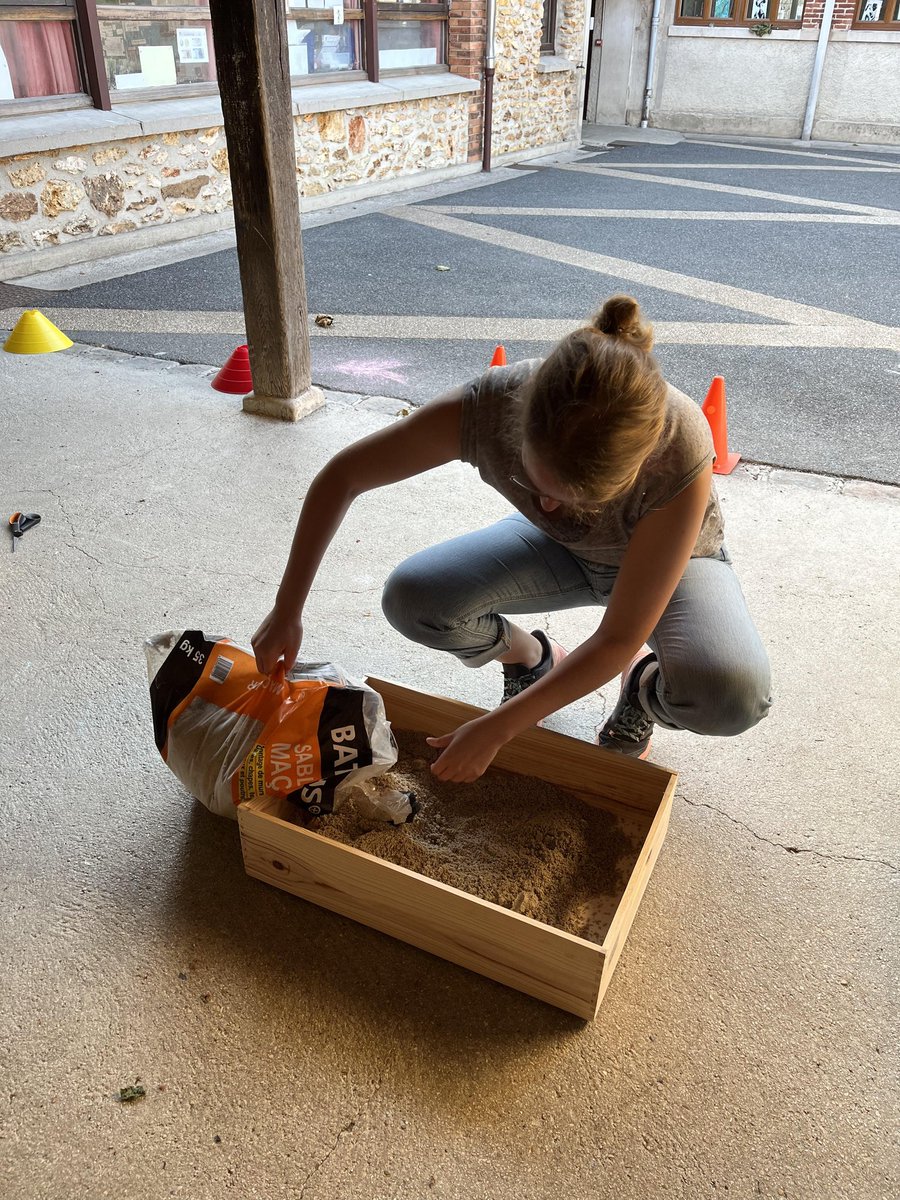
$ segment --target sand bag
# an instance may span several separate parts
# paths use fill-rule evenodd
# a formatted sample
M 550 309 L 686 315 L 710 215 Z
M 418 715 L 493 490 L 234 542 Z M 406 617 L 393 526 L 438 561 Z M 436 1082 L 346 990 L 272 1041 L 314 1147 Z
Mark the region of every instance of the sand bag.
M 167 632 L 145 642 L 155 740 L 164 761 L 194 797 L 215 813 L 235 818 L 238 803 L 266 796 L 285 798 L 313 817 L 336 810 L 347 791 L 395 765 L 397 751 L 380 695 L 363 683 L 352 681 L 331 663 L 297 664 L 287 673 L 269 677 L 257 672 L 254 655 L 227 639 L 188 630 Z

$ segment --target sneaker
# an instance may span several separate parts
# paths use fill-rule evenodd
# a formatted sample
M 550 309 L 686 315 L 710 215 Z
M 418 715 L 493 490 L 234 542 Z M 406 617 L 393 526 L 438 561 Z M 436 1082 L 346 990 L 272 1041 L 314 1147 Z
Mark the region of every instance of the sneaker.
M 503 692 L 501 704 L 519 694 L 545 675 L 566 656 L 567 652 L 562 646 L 551 640 L 542 630 L 535 630 L 531 633 L 543 646 L 543 655 L 539 663 L 531 669 L 519 664 L 503 664 Z
M 658 664 L 654 652 L 644 647 L 636 655 L 621 676 L 621 686 L 619 700 L 611 715 L 597 733 L 600 747 L 645 760 L 649 754 L 654 723 L 641 706 L 638 697 L 645 672 Z

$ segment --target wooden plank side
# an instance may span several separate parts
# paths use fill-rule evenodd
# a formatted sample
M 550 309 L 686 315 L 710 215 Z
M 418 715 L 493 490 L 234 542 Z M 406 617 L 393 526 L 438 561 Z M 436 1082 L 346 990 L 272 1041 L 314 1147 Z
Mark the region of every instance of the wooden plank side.
M 617 805 L 655 813 L 673 776 L 671 772 L 653 764 L 601 749 L 596 745 L 552 731 L 535 728 L 518 735 L 503 747 L 494 760 L 494 766 L 512 772 L 534 776 L 568 790 L 607 799 Z M 451 731 L 464 722 L 483 715 L 486 710 L 446 698 L 413 691 L 393 682 L 370 677 L 366 682 L 383 696 L 388 719 L 398 727 L 438 736 Z
M 605 954 L 603 976 L 597 1000 L 598 1007 L 606 992 L 663 844 L 669 823 L 677 777 L 673 775 L 632 872 L 603 943 Z
M 228 156 L 243 304 L 255 396 L 291 399 L 306 393 L 311 381 L 310 354 L 295 155 L 285 5 L 271 0 L 210 0 L 210 13 Z
M 245 804 L 238 811 L 245 868 L 250 875 L 588 1020 L 595 1015 L 605 952 L 598 946 L 349 847 L 274 818 Z

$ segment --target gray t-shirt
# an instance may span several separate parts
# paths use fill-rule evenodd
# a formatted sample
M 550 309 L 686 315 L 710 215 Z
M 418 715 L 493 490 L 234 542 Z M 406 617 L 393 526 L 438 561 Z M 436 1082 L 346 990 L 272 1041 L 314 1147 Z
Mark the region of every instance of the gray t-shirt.
M 537 368 L 542 360 L 532 358 L 501 368 L 493 368 L 467 386 L 464 392 L 461 431 L 461 459 L 477 468 L 480 476 L 544 533 L 563 544 L 578 557 L 590 563 L 619 566 L 636 523 L 647 513 L 664 506 L 688 486 L 714 458 L 712 437 L 705 415 L 697 404 L 675 388 L 668 386 L 665 424 L 657 446 L 644 463 L 632 488 L 589 515 L 575 517 L 561 509 L 545 514 L 535 496 L 512 482 L 510 475 L 524 476 L 521 454 L 521 386 Z M 717 554 L 723 543 L 723 523 L 718 498 L 713 487 L 692 557 L 705 557 Z

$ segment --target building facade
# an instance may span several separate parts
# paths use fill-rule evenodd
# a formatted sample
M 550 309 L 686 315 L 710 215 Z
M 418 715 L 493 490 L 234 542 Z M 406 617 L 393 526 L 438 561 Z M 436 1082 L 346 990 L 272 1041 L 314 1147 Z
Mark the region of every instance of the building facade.
M 587 120 L 618 124 L 639 124 L 643 115 L 651 125 L 692 133 L 798 138 L 804 135 L 827 141 L 900 144 L 900 0 L 835 0 L 831 7 L 823 0 L 661 0 L 658 11 L 657 41 L 651 78 L 647 77 L 653 10 L 653 0 L 590 0 L 592 19 L 585 112 Z M 818 76 L 815 67 L 824 19 L 825 38 Z
M 95 0 L 46 0 L 31 4 L 0 0 L 0 278 L 17 278 L 39 269 L 223 229 L 231 223 L 228 155 L 216 82 L 215 54 L 208 3 L 198 0 L 99 3 Z M 297 182 L 304 207 L 374 193 L 403 179 L 421 183 L 482 167 L 487 0 L 453 0 L 449 2 L 359 0 L 357 6 L 316 6 L 316 0 L 285 0 Z M 576 144 L 583 91 L 585 0 L 496 0 L 496 65 L 492 129 L 496 162 Z
M 0 278 L 13 279 L 42 269 L 220 230 L 232 224 L 228 155 L 223 128 L 208 0 L 37 0 L 0 0 Z M 900 144 L 900 0 L 652 0 L 491 0 L 496 12 L 495 66 L 491 123 L 493 161 L 502 163 L 579 144 L 581 121 L 620 125 L 647 124 L 681 131 Z M 263 0 L 285 6 L 298 191 L 305 209 L 481 169 L 484 146 L 486 32 L 489 0 L 354 0 L 354 5 L 318 6 L 318 0 Z

